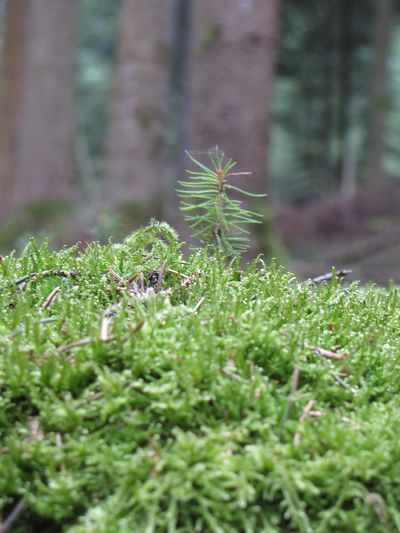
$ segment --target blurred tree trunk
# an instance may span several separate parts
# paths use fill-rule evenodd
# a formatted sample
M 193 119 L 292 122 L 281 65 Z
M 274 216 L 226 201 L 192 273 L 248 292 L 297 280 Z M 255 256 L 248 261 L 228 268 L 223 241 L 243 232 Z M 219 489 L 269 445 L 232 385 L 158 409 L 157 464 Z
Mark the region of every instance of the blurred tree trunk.
M 9 205 L 16 206 L 48 199 L 65 199 L 71 197 L 74 174 L 73 153 L 74 114 L 74 59 L 78 4 L 78 0 L 12 0 L 7 3 L 7 15 L 19 33 L 13 34 L 13 26 L 6 28 L 5 62 L 12 75 L 9 81 L 4 78 L 3 87 L 8 83 L 13 87 L 4 91 L 3 114 L 6 119 L 1 128 L 10 127 L 12 138 L 7 147 L 8 173 L 5 179 L 9 185 Z
M 275 50 L 277 30 L 279 0 L 197 0 L 194 5 L 193 14 L 193 30 L 190 97 L 191 109 L 189 140 L 189 150 L 207 149 L 217 145 L 231 158 L 238 162 L 238 169 L 253 172 L 245 186 L 252 190 L 265 192 L 267 188 L 267 149 L 271 118 L 270 113 L 273 85 Z
M 15 162 L 17 143 L 17 128 L 19 121 L 23 71 L 26 48 L 27 12 L 28 0 L 13 0 L 8 2 L 5 8 L 5 15 L 2 57 L 2 67 L 0 73 L 0 173 L 0 216 L 9 204 L 11 189 L 15 174 Z
M 385 123 L 388 107 L 388 95 L 387 80 L 388 76 L 387 65 L 390 37 L 390 30 L 392 18 L 393 4 L 393 0 L 380 0 L 376 3 L 375 36 L 375 51 L 372 94 L 372 106 L 370 146 L 369 175 L 369 181 L 372 186 L 378 186 L 383 184 L 384 180 L 385 127 Z
M 194 0 L 176 0 L 173 31 L 174 37 L 173 51 L 171 61 L 169 96 L 170 97 L 169 118 L 167 123 L 168 133 L 166 144 L 166 169 L 164 180 L 163 210 L 162 215 L 167 221 L 174 224 L 182 234 L 185 228 L 179 216 L 179 202 L 176 192 L 177 179 L 183 176 L 187 165 L 185 152 L 188 122 L 188 72 L 190 57 L 190 41 L 192 21 L 192 5 Z
M 340 0 L 338 7 L 338 29 L 339 33 L 338 52 L 339 57 L 338 66 L 338 144 L 340 147 L 337 163 L 335 176 L 337 189 L 341 191 L 345 190 L 343 181 L 351 176 L 351 171 L 345 176 L 343 171 L 346 165 L 346 172 L 350 170 L 348 154 L 351 149 L 349 145 L 351 122 L 351 107 L 353 88 L 353 35 L 354 33 L 352 25 L 354 17 L 354 0 Z
M 169 75 L 174 9 L 174 0 L 123 0 L 122 9 L 119 46 L 117 55 L 116 78 L 112 100 L 105 169 L 105 184 L 106 200 L 111 203 L 135 203 L 148 210 L 160 203 L 162 194 L 162 178 L 164 170 L 166 126 L 169 98 Z

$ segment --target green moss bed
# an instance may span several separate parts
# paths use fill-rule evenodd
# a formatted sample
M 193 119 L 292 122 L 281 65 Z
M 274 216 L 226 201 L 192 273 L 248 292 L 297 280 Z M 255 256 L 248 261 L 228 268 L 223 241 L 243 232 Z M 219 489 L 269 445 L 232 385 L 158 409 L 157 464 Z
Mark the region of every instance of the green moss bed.
M 183 256 L 176 234 L 167 225 L 155 223 L 117 244 L 78 246 L 54 252 L 31 241 L 20 257 L 6 256 L 0 264 L 0 531 L 93 533 L 230 532 L 400 532 L 400 323 L 399 290 L 340 283 L 337 279 L 322 283 L 300 282 L 282 268 L 256 259 L 242 271 L 236 262 L 200 249 Z

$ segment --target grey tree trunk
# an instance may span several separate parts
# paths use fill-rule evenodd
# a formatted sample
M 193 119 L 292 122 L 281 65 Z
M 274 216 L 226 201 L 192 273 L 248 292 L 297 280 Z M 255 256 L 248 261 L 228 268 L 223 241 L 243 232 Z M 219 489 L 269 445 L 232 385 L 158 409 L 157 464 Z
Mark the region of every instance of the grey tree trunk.
M 111 106 L 110 122 L 107 147 L 104 190 L 108 204 L 130 203 L 140 205 L 149 215 L 155 213 L 151 206 L 159 205 L 162 194 L 162 178 L 164 171 L 166 128 L 169 101 L 168 94 L 170 61 L 174 8 L 174 0 L 123 0 L 120 33 L 120 40 L 117 55 L 116 77 Z
M 77 25 L 78 0 L 29 0 L 26 7 L 28 44 L 25 54 L 20 103 L 15 149 L 14 148 L 15 170 L 12 185 L 11 202 L 13 206 L 18 206 L 36 201 L 71 198 L 74 176 L 73 138 L 74 134 L 74 73 L 75 33 Z
M 27 41 L 26 37 L 28 0 L 14 0 L 9 2 L 2 9 L 5 15 L 4 32 L 2 54 L 2 65 L 0 73 L 0 217 L 7 213 L 10 202 L 10 196 L 15 175 L 15 171 L 18 125 L 20 121 L 20 109 L 23 72 Z
M 390 38 L 391 18 L 393 7 L 393 0 L 380 0 L 376 4 L 375 50 L 372 95 L 372 108 L 370 136 L 369 183 L 375 187 L 383 184 L 385 179 L 384 165 L 385 143 L 385 120 L 389 104 L 388 99 L 388 90 L 387 86 L 388 74 L 387 63 Z
M 188 148 L 192 150 L 206 149 L 217 145 L 231 158 L 238 162 L 238 169 L 252 172 L 253 176 L 246 181 L 245 188 L 265 192 L 267 188 L 267 150 L 271 118 L 270 110 L 272 97 L 279 0 L 196 0 L 193 11 L 193 34 L 192 49 L 190 103 L 191 109 L 189 143 Z

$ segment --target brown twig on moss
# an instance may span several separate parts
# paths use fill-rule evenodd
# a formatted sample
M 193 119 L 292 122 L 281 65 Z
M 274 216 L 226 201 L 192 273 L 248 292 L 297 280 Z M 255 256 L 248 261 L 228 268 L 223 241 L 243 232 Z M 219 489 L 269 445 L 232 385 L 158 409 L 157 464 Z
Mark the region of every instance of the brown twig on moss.
M 49 270 L 44 270 L 44 271 L 26 274 L 17 279 L 10 282 L 11 287 L 15 286 L 19 286 L 19 290 L 23 289 L 29 281 L 35 281 L 40 278 L 44 277 L 53 276 L 57 276 L 69 278 L 75 278 L 79 275 L 77 271 L 71 271 L 60 269 L 51 269 Z
M 310 414 L 315 403 L 315 400 L 311 399 L 307 403 L 299 420 L 299 428 L 295 433 L 293 441 L 295 445 L 299 445 L 300 444 L 301 434 L 304 428 L 304 424 L 306 419 Z
M 43 303 L 41 307 L 46 310 L 51 304 L 57 294 L 61 289 L 61 288 L 62 287 L 58 286 L 51 291 Z
M 24 498 L 21 498 L 17 504 L 12 511 L 5 520 L 5 521 L 0 524 L 0 533 L 4 533 L 8 532 L 17 520 L 24 510 L 25 508 L 25 503 Z
M 290 392 L 286 402 L 285 409 L 283 416 L 278 429 L 278 435 L 281 435 L 283 429 L 286 422 L 289 417 L 294 401 L 298 386 L 300 373 L 300 368 L 296 365 L 295 365 L 292 376 Z

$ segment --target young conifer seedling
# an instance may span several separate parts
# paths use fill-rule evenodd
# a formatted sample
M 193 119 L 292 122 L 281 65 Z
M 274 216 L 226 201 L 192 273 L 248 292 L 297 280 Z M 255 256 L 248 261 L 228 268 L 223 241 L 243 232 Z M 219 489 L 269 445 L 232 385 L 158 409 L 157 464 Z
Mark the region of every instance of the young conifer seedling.
M 224 153 L 217 147 L 207 153 L 211 162 L 208 166 L 202 163 L 187 151 L 187 155 L 197 168 L 195 171 L 188 170 L 188 180 L 179 182 L 182 188 L 177 191 L 181 199 L 181 209 L 185 214 L 185 219 L 193 230 L 193 236 L 199 239 L 204 244 L 212 245 L 230 255 L 239 255 L 247 250 L 249 243 L 249 231 L 244 227 L 248 224 L 260 223 L 262 215 L 243 207 L 241 200 L 229 196 L 230 190 L 248 197 L 265 197 L 265 194 L 254 194 L 246 191 L 232 184 L 230 178 L 252 174 L 248 172 L 231 172 L 236 163 L 225 157 Z

